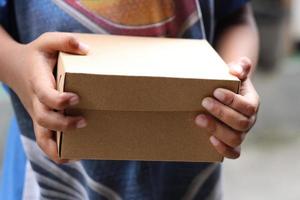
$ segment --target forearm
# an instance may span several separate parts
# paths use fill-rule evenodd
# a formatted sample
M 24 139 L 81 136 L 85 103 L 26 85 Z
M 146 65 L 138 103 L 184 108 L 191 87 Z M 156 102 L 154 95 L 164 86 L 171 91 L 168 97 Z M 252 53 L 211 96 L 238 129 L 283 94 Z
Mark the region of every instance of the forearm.
M 0 49 L 0 81 L 3 82 L 8 85 L 11 86 L 11 82 L 14 77 L 14 71 L 15 71 L 13 63 L 15 63 L 16 59 L 20 59 L 22 58 L 18 58 L 18 52 L 20 48 L 21 44 L 17 43 L 0 25 L 0 43 L 2 47 Z
M 256 65 L 258 59 L 259 45 L 259 39 L 255 22 L 252 11 L 250 5 L 248 5 L 243 8 L 231 18 L 227 21 L 231 21 L 230 23 L 225 23 L 219 27 L 218 37 L 216 41 L 215 46 L 217 50 L 221 56 L 225 61 L 225 62 L 229 63 L 238 59 L 241 57 L 248 57 L 252 61 L 253 65 L 251 71 L 253 72 Z M 234 21 L 232 22 L 232 18 Z

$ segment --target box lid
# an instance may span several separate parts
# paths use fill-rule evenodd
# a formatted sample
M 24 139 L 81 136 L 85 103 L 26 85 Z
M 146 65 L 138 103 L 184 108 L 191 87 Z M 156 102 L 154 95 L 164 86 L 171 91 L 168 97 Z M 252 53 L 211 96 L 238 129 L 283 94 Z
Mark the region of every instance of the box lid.
M 224 87 L 236 92 L 238 91 L 239 80 L 230 74 L 227 66 L 206 40 L 176 39 L 120 36 L 81 34 L 76 34 L 82 41 L 90 46 L 90 50 L 89 54 L 85 56 L 73 55 L 65 53 L 60 53 L 59 58 L 59 62 L 63 84 L 59 84 L 62 90 L 75 92 L 80 95 L 81 101 L 75 108 L 99 110 L 138 111 L 189 111 L 202 110 L 201 102 L 204 97 L 211 95 L 211 91 L 219 87 Z

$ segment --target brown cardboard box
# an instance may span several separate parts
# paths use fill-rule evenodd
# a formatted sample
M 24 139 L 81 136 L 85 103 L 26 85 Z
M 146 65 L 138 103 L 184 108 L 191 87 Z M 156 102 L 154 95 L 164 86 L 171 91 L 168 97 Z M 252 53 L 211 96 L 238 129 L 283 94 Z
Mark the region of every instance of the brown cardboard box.
M 79 38 L 90 46 L 91 50 L 87 56 L 82 56 L 60 53 L 58 64 L 58 90 L 63 91 L 76 92 L 80 97 L 80 104 L 64 112 L 69 115 L 84 115 L 89 125 L 85 128 L 57 134 L 59 154 L 61 158 L 74 159 L 136 160 L 175 161 L 222 161 L 223 159 L 214 149 L 209 142 L 209 135 L 194 124 L 194 119 L 198 113 L 205 112 L 200 103 L 204 97 L 211 96 L 215 88 L 223 87 L 238 93 L 239 86 L 239 80 L 229 74 L 227 66 L 207 42 L 199 40 L 154 38 L 77 34 Z

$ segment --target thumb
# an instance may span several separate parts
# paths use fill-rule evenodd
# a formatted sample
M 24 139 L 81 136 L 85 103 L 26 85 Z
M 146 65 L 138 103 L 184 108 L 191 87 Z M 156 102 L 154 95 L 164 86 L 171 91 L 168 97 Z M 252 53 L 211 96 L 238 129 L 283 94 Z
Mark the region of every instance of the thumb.
M 252 67 L 252 63 L 250 59 L 246 57 L 243 57 L 238 60 L 239 61 L 233 62 L 228 64 L 230 71 L 230 73 L 238 78 L 243 81 L 243 80 L 247 79 L 247 78 L 249 75 Z
M 70 53 L 74 54 L 85 55 L 88 53 L 89 49 L 87 45 L 80 42 L 74 35 L 70 33 L 50 32 L 49 33 L 45 33 L 39 37 L 38 42 L 39 40 L 39 48 L 45 52 L 52 53 L 59 51 Z

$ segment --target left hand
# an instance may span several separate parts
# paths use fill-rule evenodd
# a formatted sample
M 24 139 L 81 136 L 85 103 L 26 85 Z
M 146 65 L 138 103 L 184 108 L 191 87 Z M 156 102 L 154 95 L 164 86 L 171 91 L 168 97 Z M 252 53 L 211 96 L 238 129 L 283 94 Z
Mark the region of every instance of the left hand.
M 216 89 L 213 94 L 214 98 L 210 97 L 205 98 L 202 102 L 202 106 L 211 114 L 201 114 L 197 116 L 195 120 L 196 124 L 211 134 L 210 141 L 218 152 L 225 157 L 235 159 L 239 157 L 241 152 L 240 146 L 244 140 L 247 133 L 255 123 L 259 106 L 259 97 L 253 85 L 249 76 L 252 66 L 251 61 L 247 58 L 242 58 L 237 62 L 229 64 L 230 72 L 241 80 L 240 94 L 237 94 L 228 90 L 220 88 Z

